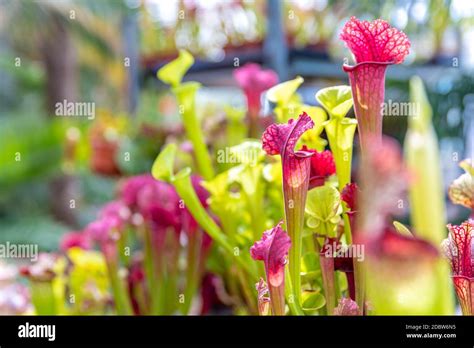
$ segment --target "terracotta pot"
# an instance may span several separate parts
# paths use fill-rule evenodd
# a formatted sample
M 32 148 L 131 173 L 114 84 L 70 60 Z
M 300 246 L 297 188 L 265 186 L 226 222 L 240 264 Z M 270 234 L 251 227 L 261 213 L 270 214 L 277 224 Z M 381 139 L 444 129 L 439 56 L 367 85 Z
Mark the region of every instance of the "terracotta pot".
M 120 170 L 116 161 L 116 154 L 118 150 L 118 141 L 110 141 L 106 139 L 104 135 L 99 133 L 91 134 L 90 140 L 92 151 L 90 161 L 90 167 L 93 172 L 97 174 L 108 176 L 116 176 L 121 174 Z

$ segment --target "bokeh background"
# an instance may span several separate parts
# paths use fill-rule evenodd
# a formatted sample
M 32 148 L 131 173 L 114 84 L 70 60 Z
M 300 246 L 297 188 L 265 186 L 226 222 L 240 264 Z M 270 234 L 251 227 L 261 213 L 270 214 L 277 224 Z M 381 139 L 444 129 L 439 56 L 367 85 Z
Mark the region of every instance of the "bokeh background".
M 205 87 L 199 92 L 198 101 L 208 141 L 219 138 L 226 107 L 243 108 L 246 102 L 231 74 L 236 67 L 252 61 L 276 70 L 281 81 L 300 75 L 306 79 L 299 91 L 307 104 L 316 104 L 314 94 L 320 87 L 349 83 L 341 67 L 343 59 L 350 59 L 349 52 L 338 38 L 342 25 L 352 15 L 365 19 L 382 18 L 406 32 L 412 43 L 411 53 L 402 66 L 388 68 L 386 99 L 408 101 L 408 78 L 418 74 L 424 80 L 434 112 L 434 123 L 441 149 L 443 177 L 446 186 L 461 173 L 457 162 L 474 154 L 474 2 L 459 0 L 372 0 L 368 1 L 296 0 L 126 0 L 26 1 L 0 0 L 0 242 L 37 243 L 42 250 L 55 250 L 63 233 L 81 228 L 93 219 L 99 206 L 114 198 L 117 182 L 124 176 L 147 172 L 163 144 L 183 137 L 176 104 L 168 89 L 156 79 L 156 71 L 184 48 L 197 58 L 186 79 L 202 82 Z M 64 100 L 95 103 L 95 119 L 84 117 L 56 117 L 54 111 L 55 102 Z M 390 117 L 384 119 L 384 132 L 402 141 L 406 130 L 407 117 Z M 449 221 L 457 222 L 467 217 L 468 211 L 447 201 Z

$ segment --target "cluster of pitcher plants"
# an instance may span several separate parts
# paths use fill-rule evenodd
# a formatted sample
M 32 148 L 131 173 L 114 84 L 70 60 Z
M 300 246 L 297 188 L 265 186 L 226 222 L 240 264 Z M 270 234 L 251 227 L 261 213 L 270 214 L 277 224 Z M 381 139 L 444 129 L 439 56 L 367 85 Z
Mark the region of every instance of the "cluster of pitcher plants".
M 251 63 L 235 68 L 234 77 L 246 96 L 247 111 L 227 106 L 222 139 L 210 142 L 211 137 L 204 134 L 196 102 L 200 83 L 181 81 L 195 59 L 185 51 L 158 71 L 157 77 L 170 87 L 176 99 L 185 133 L 185 142 L 173 141 L 163 146 L 149 174 L 122 179 L 116 200 L 103 207 L 95 220 L 82 230 L 65 234 L 58 254 L 40 254 L 39 261 L 21 271 L 28 281 L 34 312 L 40 314 L 179 314 L 318 315 L 455 314 L 458 302 L 464 315 L 473 315 L 474 308 L 474 216 L 460 225 L 447 225 L 437 140 L 431 121 L 432 113 L 421 79 L 414 77 L 410 82 L 410 100 L 420 106 L 417 114 L 409 118 L 403 153 L 397 141 L 383 135 L 382 124 L 386 68 L 403 62 L 410 49 L 409 37 L 382 20 L 361 21 L 353 17 L 345 25 L 340 36 L 355 59 L 355 65 L 342 65 L 351 84 L 324 88 L 316 93 L 315 100 L 321 107 L 305 105 L 296 91 L 303 82 L 301 77 L 279 83 L 276 73 Z M 451 184 L 449 191 L 451 201 L 472 210 L 474 206 L 474 169 L 472 161 L 466 160 L 460 163 L 465 173 Z M 396 218 L 404 215 L 409 205 L 411 227 L 400 223 Z M 262 103 L 272 105 L 270 114 L 262 115 Z M 346 117 L 353 107 L 356 118 Z M 357 167 L 352 154 L 357 154 Z

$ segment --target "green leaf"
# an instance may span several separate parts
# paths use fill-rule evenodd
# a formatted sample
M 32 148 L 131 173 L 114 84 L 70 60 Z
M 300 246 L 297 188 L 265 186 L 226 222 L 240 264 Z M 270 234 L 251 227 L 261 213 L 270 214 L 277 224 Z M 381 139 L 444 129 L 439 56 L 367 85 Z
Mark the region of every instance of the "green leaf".
M 301 265 L 301 270 L 302 274 L 310 273 L 311 272 L 320 271 L 320 265 L 319 258 L 317 254 L 313 252 L 309 252 L 305 254 L 304 254 L 302 258 Z
M 224 111 L 228 119 L 232 122 L 241 122 L 245 119 L 246 113 L 246 109 L 242 108 L 240 108 L 232 107 L 228 105 L 224 105 Z
M 412 237 L 413 236 L 411 232 L 406 226 L 401 223 L 397 221 L 393 221 L 393 225 L 397 231 L 399 233 L 403 235 Z
M 177 149 L 176 144 L 168 144 L 160 153 L 153 164 L 151 172 L 154 178 L 158 180 L 171 181 L 173 177 L 173 171 L 174 161 Z
M 467 174 L 474 177 L 474 166 L 472 160 L 468 159 L 464 159 L 459 165 Z
M 411 117 L 408 117 L 409 128 L 418 131 L 425 132 L 429 130 L 431 126 L 432 114 L 432 109 L 430 104 L 424 87 L 423 82 L 419 76 L 414 76 L 410 81 L 410 100 L 415 106 L 416 114 Z
M 242 108 L 236 108 L 225 105 L 224 110 L 228 120 L 226 128 L 227 144 L 231 146 L 238 144 L 246 137 L 248 127 L 244 121 L 246 114 L 246 109 Z
M 321 277 L 321 271 L 319 270 L 315 270 L 317 271 L 305 272 L 303 273 L 302 271 L 301 275 L 302 283 L 307 283 L 311 284 L 314 289 L 315 284 L 320 281 Z
M 218 196 L 225 195 L 227 191 L 228 183 L 228 171 L 226 171 L 215 176 L 213 179 L 206 181 L 201 182 L 201 185 L 209 192 L 211 196 Z
M 187 167 L 182 170 L 172 178 L 172 182 L 178 194 L 185 204 L 187 208 L 193 217 L 204 230 L 208 233 L 210 237 L 230 255 L 234 255 L 234 245 L 231 244 L 230 238 L 224 233 L 207 212 L 201 203 L 192 185 L 190 176 L 191 170 Z M 242 256 L 235 256 L 234 261 L 246 271 L 251 278 L 251 281 L 255 281 L 258 279 L 254 269 Z
M 230 182 L 229 175 L 229 171 L 222 172 L 209 181 L 202 182 L 202 186 L 206 188 L 210 194 L 209 203 L 211 209 L 214 214 L 220 218 L 223 231 L 227 234 L 233 234 L 235 237 L 235 231 L 237 231 L 242 222 L 245 218 L 244 216 L 247 212 L 245 208 L 245 203 L 242 198 L 240 192 L 234 192 L 229 189 Z
M 351 91 L 351 86 L 342 85 L 340 86 L 335 86 L 322 89 L 317 92 L 316 97 L 317 101 L 327 110 L 331 117 L 341 118 L 345 117 L 345 116 L 352 106 L 353 102 Z
M 157 73 L 157 77 L 163 82 L 173 87 L 177 87 L 181 83 L 182 79 L 186 73 L 193 64 L 194 60 L 193 56 L 185 50 L 180 50 L 178 57 L 161 68 Z
M 31 300 L 34 306 L 37 315 L 57 315 L 57 305 L 55 299 L 52 283 L 50 282 L 33 282 L 30 284 Z
M 315 229 L 319 227 L 320 223 L 320 220 L 315 218 L 311 216 L 307 219 L 307 226 L 311 228 L 311 229 Z
M 324 186 L 317 187 L 309 191 L 305 210 L 309 217 L 307 221 L 307 224 L 310 228 L 315 229 L 315 233 L 316 233 L 332 237 L 336 237 L 336 229 L 341 217 L 343 210 L 339 191 L 334 187 L 326 183 Z
M 353 147 L 353 141 L 355 130 L 357 126 L 357 120 L 350 118 L 332 118 L 324 123 L 331 150 L 333 154 L 336 166 L 336 171 L 340 189 L 342 189 L 346 184 L 350 182 L 351 166 Z
M 318 151 L 323 151 L 328 142 L 320 136 L 324 128 L 325 122 L 327 120 L 327 116 L 326 112 L 322 108 L 315 106 L 310 106 L 302 103 L 298 109 L 297 113 L 299 116 L 302 112 L 306 112 L 310 116 L 314 123 L 314 127 L 306 131 L 301 137 L 300 143 L 307 145 L 310 148 L 315 149 Z
M 283 106 L 289 102 L 296 91 L 299 87 L 304 81 L 304 80 L 301 76 L 297 76 L 295 79 L 283 82 L 269 89 L 266 95 L 268 100 L 273 103 L 275 103 L 279 106 Z
M 186 132 L 187 138 L 191 141 L 199 173 L 207 180 L 211 179 L 214 175 L 214 170 L 212 160 L 208 151 L 201 125 L 201 123 L 196 112 L 196 94 L 201 85 L 197 82 L 191 81 L 183 83 L 176 87 L 172 88 L 174 94 L 175 94 L 178 101 L 179 111 L 182 115 L 182 122 Z
M 326 303 L 326 301 L 324 297 L 321 293 L 317 292 L 313 292 L 305 291 L 302 295 L 302 307 L 303 311 L 311 313 L 323 307 Z
M 282 175 L 281 164 L 279 160 L 278 162 L 267 164 L 264 166 L 263 173 L 263 177 L 267 182 L 274 183 L 281 183 L 282 179 Z
M 342 272 L 336 272 L 336 280 L 338 283 L 340 291 L 346 291 L 348 288 L 348 284 L 346 275 Z
M 411 225 L 416 232 L 418 237 L 429 241 L 435 245 L 439 245 L 446 236 L 446 217 L 445 196 L 441 166 L 441 158 L 439 150 L 439 143 L 432 121 L 432 111 L 422 81 L 419 77 L 413 77 L 410 81 L 410 102 L 417 107 L 418 114 L 408 118 L 408 127 L 404 143 L 405 159 L 408 170 L 412 173 L 415 180 L 411 180 L 409 189 L 410 211 L 410 217 Z M 426 300 L 431 293 L 436 297 L 432 300 L 437 304 L 431 308 L 439 314 L 452 314 L 454 310 L 454 302 L 451 295 L 453 291 L 451 283 L 445 281 L 449 276 L 449 270 L 440 268 L 435 282 L 431 284 L 432 292 L 423 295 Z M 417 282 L 416 287 L 420 288 Z
M 260 162 L 265 158 L 265 154 L 262 149 L 261 140 L 246 140 L 240 144 L 230 147 L 229 150 L 230 155 L 235 159 L 237 163 L 241 163 L 241 164 L 254 166 Z
M 322 107 L 312 106 L 306 104 L 302 104 L 301 109 L 298 115 L 302 113 L 303 112 L 305 112 L 310 116 L 314 123 L 314 127 L 311 129 L 316 135 L 320 135 L 324 128 L 324 123 L 327 119 L 328 118 L 327 114 Z M 308 132 L 308 131 L 303 134 L 303 138 Z
M 191 171 L 189 167 L 186 167 L 179 172 L 172 178 L 172 182 L 177 192 L 194 218 L 202 228 L 204 228 L 208 234 L 228 251 L 233 250 L 226 237 L 222 232 L 214 221 L 208 214 L 200 202 L 198 197 L 192 185 L 190 177 Z

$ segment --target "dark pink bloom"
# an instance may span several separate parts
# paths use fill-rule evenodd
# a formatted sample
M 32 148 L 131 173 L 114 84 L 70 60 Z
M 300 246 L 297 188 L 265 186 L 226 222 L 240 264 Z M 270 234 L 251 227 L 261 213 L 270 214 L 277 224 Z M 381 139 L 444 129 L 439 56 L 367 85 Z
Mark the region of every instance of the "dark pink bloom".
M 255 260 L 260 260 L 264 262 L 270 297 L 272 304 L 273 313 L 276 315 L 283 315 L 285 312 L 285 300 L 284 285 L 285 275 L 284 268 L 287 262 L 288 252 L 291 246 L 291 241 L 287 233 L 281 228 L 282 220 L 278 225 L 271 229 L 264 232 L 261 240 L 256 242 L 250 249 L 251 257 Z
M 307 151 L 313 153 L 311 159 L 310 176 L 309 189 L 320 186 L 324 185 L 325 180 L 330 176 L 336 174 L 335 162 L 331 151 L 327 150 L 320 152 L 316 150 L 307 148 L 304 144 L 301 151 Z
M 367 140 L 369 145 L 366 149 L 366 155 L 362 157 L 362 161 L 360 165 L 361 170 L 358 175 L 361 188 L 357 195 L 357 219 L 356 236 L 367 233 L 373 235 L 383 232 L 388 218 L 393 215 L 397 215 L 401 210 L 399 205 L 403 195 L 411 179 L 411 176 L 403 162 L 400 145 L 393 139 L 386 137 L 380 142 L 370 136 Z
M 351 183 L 346 185 L 343 189 L 341 193 L 341 198 L 347 205 L 350 210 L 350 211 L 354 212 L 358 209 L 356 209 L 356 204 L 358 187 L 356 183 Z
M 334 315 L 343 316 L 355 316 L 359 315 L 359 308 L 356 302 L 349 298 L 345 297 L 344 297 L 339 300 L 339 304 L 338 305 L 334 310 Z
M 311 161 L 310 157 L 313 156 L 313 152 L 300 150 L 300 151 L 293 150 L 302 134 L 314 126 L 312 119 L 304 112 L 302 113 L 297 120 L 290 119 L 287 124 L 272 124 L 266 129 L 262 136 L 262 146 L 268 155 L 280 155 L 282 160 L 284 187 L 298 188 L 305 185 L 309 180 Z
M 117 218 L 123 222 L 126 223 L 131 216 L 131 213 L 129 208 L 124 202 L 117 200 L 119 201 L 112 201 L 103 206 L 99 213 L 99 217 L 112 217 L 112 216 Z
M 73 247 L 78 247 L 82 249 L 87 250 L 91 248 L 92 246 L 91 240 L 87 234 L 80 232 L 70 232 L 65 234 L 64 234 L 61 239 L 60 246 L 60 250 L 64 252 Z
M 112 230 L 118 227 L 118 220 L 115 218 L 108 219 L 104 217 L 103 219 L 99 219 L 92 222 L 87 225 L 84 231 L 85 235 L 92 240 L 99 243 L 103 241 L 108 239 L 110 234 Z
M 121 201 L 112 201 L 104 206 L 100 211 L 98 215 L 98 219 L 88 224 L 83 232 L 85 238 L 97 243 L 108 260 L 114 259 L 116 255 L 116 243 L 119 239 L 122 232 L 128 223 L 131 217 L 131 213 L 127 205 Z
M 352 233 L 356 232 L 355 231 L 355 222 L 357 211 L 356 205 L 358 194 L 359 189 L 356 183 L 348 183 L 343 189 L 341 193 L 341 199 L 346 203 L 349 210 L 345 212 L 349 218 L 349 221 Z
M 222 311 L 225 307 L 226 300 L 230 300 L 226 292 L 225 287 L 223 283 L 221 278 L 212 273 L 206 273 L 202 278 L 200 295 L 202 304 L 200 314 L 203 315 L 209 314 L 211 311 L 216 309 Z
M 145 271 L 144 270 L 143 261 L 141 257 L 134 257 L 129 267 L 127 279 L 128 291 L 131 301 L 133 310 L 135 315 L 146 314 L 142 312 L 144 309 L 149 307 L 149 294 L 146 287 Z
M 94 221 L 87 225 L 83 233 L 89 238 L 100 246 L 105 258 L 110 261 L 115 260 L 116 256 L 116 243 L 120 237 L 120 228 L 123 226 L 121 221 L 115 216 L 109 216 L 100 218 L 98 220 Z
M 448 225 L 449 233 L 448 237 L 443 243 L 443 249 L 451 264 L 455 289 L 464 315 L 474 315 L 474 220 L 469 220 L 459 225 Z
M 382 105 L 384 101 L 385 83 L 385 70 L 388 65 L 401 63 L 409 52 L 410 42 L 404 33 L 390 26 L 386 21 L 378 19 L 371 22 L 361 21 L 353 16 L 345 25 L 340 36 L 354 55 L 357 64 L 353 66 L 344 65 L 343 68 L 349 75 L 355 111 L 358 122 L 359 135 L 362 149 L 367 147 L 366 138 L 371 134 L 380 140 L 382 132 Z
M 248 110 L 251 117 L 255 117 L 258 115 L 260 108 L 260 102 L 261 94 L 273 86 L 278 83 L 278 76 L 274 71 L 262 69 L 260 65 L 253 63 L 248 63 L 241 67 L 234 70 L 234 77 L 244 92 L 247 99 Z
M 284 282 L 284 267 L 287 261 L 287 256 L 291 245 L 291 241 L 287 233 L 281 228 L 282 222 L 279 223 L 279 224 L 270 230 L 264 232 L 261 240 L 256 242 L 251 248 L 250 251 L 252 258 L 256 260 L 260 260 L 264 261 L 267 274 L 268 281 L 271 286 L 278 287 Z
M 150 219 L 158 226 L 165 228 L 171 226 L 178 230 L 180 229 L 179 214 L 179 197 L 173 186 L 165 182 L 154 180 L 154 182 L 147 183 L 138 191 L 136 201 L 138 210 L 145 219 Z
M 439 253 L 435 247 L 426 241 L 416 237 L 403 235 L 399 233 L 391 226 L 386 226 L 382 233 L 376 237 L 367 239 L 368 243 L 367 244 L 368 251 L 371 257 L 375 257 L 387 261 L 393 261 L 392 265 L 399 264 L 403 264 L 407 265 L 411 264 L 416 265 L 416 260 L 427 259 L 435 260 Z
M 267 315 L 269 314 L 270 304 L 270 299 L 268 296 L 269 291 L 267 285 L 262 277 L 260 280 L 256 285 L 256 288 L 258 296 L 258 307 L 259 315 Z
M 381 19 L 377 19 L 371 22 L 367 21 L 360 21 L 355 17 L 351 17 L 351 19 L 346 23 L 340 36 L 354 55 L 357 63 L 370 62 L 386 62 L 394 64 L 402 63 L 404 59 L 409 52 L 410 42 L 407 36 L 402 32 L 392 27 L 385 21 Z
M 107 221 L 107 224 L 118 231 L 122 231 L 127 224 L 128 224 L 131 217 L 131 212 L 127 205 L 126 205 L 121 201 L 111 201 L 102 207 L 98 215 L 99 219 Z
M 151 174 L 143 174 L 145 175 L 134 176 L 127 179 L 122 185 L 120 191 L 120 196 L 126 205 L 133 209 L 137 206 L 138 195 L 142 188 L 148 185 L 152 185 L 156 181 Z
M 297 120 L 290 119 L 287 124 L 272 124 L 265 131 L 262 136 L 262 146 L 268 155 L 280 155 L 282 160 L 284 202 L 287 228 L 293 246 L 290 251 L 290 274 L 292 275 L 293 289 L 294 293 L 299 297 L 300 291 L 300 262 L 302 247 L 302 230 L 304 222 L 304 211 L 307 193 L 309 185 L 312 152 L 306 151 L 294 151 L 296 144 L 303 133 L 313 127 L 315 123 L 304 111 Z
M 346 255 L 349 253 L 340 253 L 333 256 L 334 260 L 334 271 L 339 271 L 343 272 L 346 276 L 347 281 L 348 285 L 348 289 L 349 295 L 351 299 L 355 299 L 355 293 L 354 270 L 354 262 L 353 257 Z M 345 247 L 340 243 L 340 236 L 337 238 L 328 238 L 323 246 L 322 250 L 329 245 L 331 246 L 332 250 L 343 250 Z M 320 257 L 325 257 L 325 255 L 320 253 Z
M 308 150 L 315 153 L 313 157 L 312 155 L 311 162 L 311 172 L 312 176 L 321 177 L 328 177 L 336 173 L 335 164 L 333 156 L 331 151 L 327 150 L 320 152 L 315 151 L 317 150 Z
M 99 212 L 98 219 L 90 223 L 85 230 L 85 237 L 100 243 L 110 238 L 111 232 L 120 233 L 129 221 L 131 213 L 128 207 L 122 201 L 113 201 L 106 204 Z
M 150 175 L 140 175 L 129 179 L 122 187 L 121 193 L 122 199 L 144 218 L 144 220 L 154 233 L 154 244 L 157 246 L 161 245 L 164 240 L 167 231 L 170 229 L 174 231 L 178 234 L 181 230 L 181 222 L 179 204 L 179 197 L 173 186 L 165 182 L 156 180 Z

